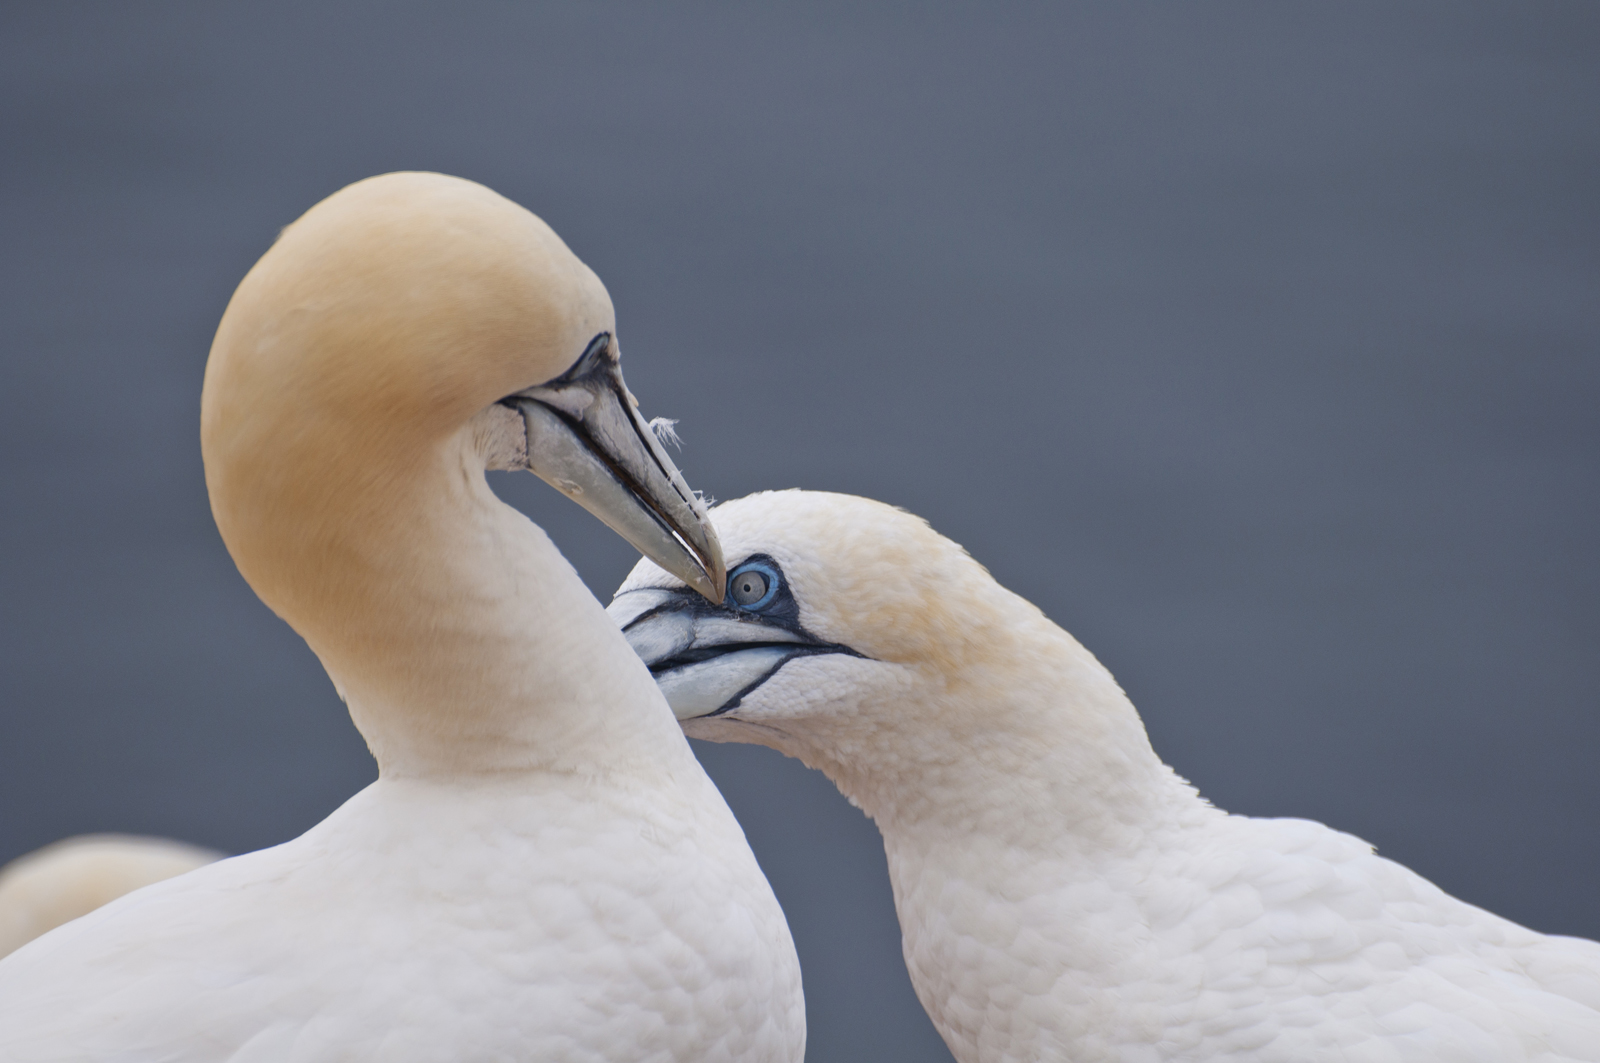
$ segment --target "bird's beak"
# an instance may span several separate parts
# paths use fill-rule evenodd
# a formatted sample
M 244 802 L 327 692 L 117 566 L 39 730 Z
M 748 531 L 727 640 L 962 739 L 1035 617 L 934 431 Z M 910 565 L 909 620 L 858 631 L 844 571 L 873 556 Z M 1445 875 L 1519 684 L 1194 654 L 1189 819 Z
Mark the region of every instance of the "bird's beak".
M 607 611 L 651 672 L 679 721 L 726 714 L 738 708 L 741 701 L 795 657 L 832 653 L 862 656 L 848 647 L 819 641 L 795 623 L 774 622 L 727 606 L 712 606 L 683 589 L 647 588 L 617 594 Z
M 591 512 L 646 556 L 714 603 L 722 603 L 726 576 L 721 548 L 702 501 L 689 487 L 640 413 L 622 378 L 615 344 L 609 333 L 601 333 L 573 367 L 557 379 L 501 400 L 522 415 L 526 430 L 528 469 Z

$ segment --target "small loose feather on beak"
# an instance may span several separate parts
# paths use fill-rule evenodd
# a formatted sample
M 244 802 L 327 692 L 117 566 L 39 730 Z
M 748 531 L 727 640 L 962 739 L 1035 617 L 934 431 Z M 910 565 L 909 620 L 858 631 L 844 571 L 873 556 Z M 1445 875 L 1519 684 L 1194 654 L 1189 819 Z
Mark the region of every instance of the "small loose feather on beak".
M 526 423 L 528 469 L 593 513 L 636 548 L 714 602 L 721 602 L 725 578 L 721 549 L 703 504 L 660 444 L 663 431 L 676 441 L 670 421 L 644 422 L 622 378 L 615 341 L 609 333 L 599 333 L 575 364 L 557 379 L 506 398 L 502 403 L 521 412 Z
M 682 447 L 682 440 L 674 429 L 679 420 L 660 416 L 650 419 L 647 425 L 661 443 L 668 444 L 681 451 Z

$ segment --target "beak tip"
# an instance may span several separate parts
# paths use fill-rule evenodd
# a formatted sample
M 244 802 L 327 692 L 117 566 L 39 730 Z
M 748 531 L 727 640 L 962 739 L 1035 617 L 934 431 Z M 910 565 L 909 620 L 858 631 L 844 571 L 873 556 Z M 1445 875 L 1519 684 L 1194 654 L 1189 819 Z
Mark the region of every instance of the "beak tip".
M 720 563 L 712 566 L 707 566 L 703 572 L 697 574 L 698 578 L 690 583 L 693 588 L 714 605 L 721 605 L 725 598 L 726 576 L 724 568 Z

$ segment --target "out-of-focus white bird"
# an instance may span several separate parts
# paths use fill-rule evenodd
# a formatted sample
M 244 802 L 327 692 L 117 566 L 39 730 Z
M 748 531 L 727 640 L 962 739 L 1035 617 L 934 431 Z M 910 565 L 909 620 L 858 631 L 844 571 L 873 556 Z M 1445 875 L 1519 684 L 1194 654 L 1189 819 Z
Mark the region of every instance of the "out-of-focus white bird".
M 703 509 L 640 416 L 619 375 L 613 309 L 601 281 L 535 216 L 477 184 L 438 175 L 397 173 L 358 183 L 323 201 L 285 231 L 232 296 L 212 349 L 202 399 L 202 443 L 213 514 L 247 582 L 317 652 L 379 764 L 380 779 L 300 838 L 140 890 L 35 940 L 0 962 L 0 1060 L 320 1061 L 561 1060 L 799 1061 L 804 1039 L 798 966 L 783 916 L 732 815 L 690 751 L 650 675 L 547 537 L 489 490 L 485 469 L 529 468 L 587 507 L 661 564 L 720 600 L 723 562 Z
M 746 497 L 711 512 L 731 564 L 727 599 L 716 607 L 648 561 L 635 568 L 610 607 L 693 737 L 768 745 L 820 769 L 879 824 L 885 843 L 910 974 L 920 999 L 960 1061 L 1153 1061 L 1551 1063 L 1600 1060 L 1600 943 L 1537 933 L 1458 900 L 1351 836 L 1307 820 L 1234 817 L 1211 806 L 1155 756 L 1135 709 L 1107 671 L 1073 639 L 918 518 L 877 502 L 829 493 L 777 492 Z
M 136 889 L 177 876 L 223 858 L 222 853 L 170 839 L 120 834 L 98 834 L 69 837 L 28 853 L 0 867 L 0 958 L 31 940 Z

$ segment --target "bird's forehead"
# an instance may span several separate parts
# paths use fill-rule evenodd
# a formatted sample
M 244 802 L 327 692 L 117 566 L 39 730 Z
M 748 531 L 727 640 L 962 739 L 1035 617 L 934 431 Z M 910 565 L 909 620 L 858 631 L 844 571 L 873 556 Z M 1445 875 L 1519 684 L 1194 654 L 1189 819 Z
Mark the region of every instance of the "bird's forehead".
M 849 496 L 788 490 L 747 496 L 710 511 L 731 573 L 752 554 L 768 555 L 782 570 L 799 610 L 799 621 L 816 639 L 845 645 L 873 660 L 905 664 L 929 663 L 944 670 L 970 649 L 975 629 L 993 628 L 998 615 L 993 580 L 956 544 L 940 536 L 919 518 L 884 504 Z M 647 561 L 641 561 L 619 591 L 682 587 L 682 583 Z
M 615 331 L 615 313 L 604 285 L 543 220 L 521 206 L 474 182 L 434 174 L 400 173 L 366 179 L 329 196 L 289 227 L 252 273 L 271 280 L 271 294 L 314 310 L 310 317 L 336 329 L 348 319 L 369 330 L 379 318 L 391 321 L 421 346 L 450 332 L 457 347 L 502 346 L 544 363 L 549 378 L 565 370 L 598 332 Z M 279 291 L 291 282 L 305 291 Z
M 920 520 L 884 504 L 852 496 L 797 490 L 756 493 L 718 506 L 711 513 L 730 571 L 752 555 L 767 555 L 777 562 L 802 604 L 826 611 L 827 603 L 846 595 L 850 587 L 900 575 L 921 555 L 922 540 L 934 536 Z M 642 588 L 677 586 L 679 582 L 647 561 L 639 563 L 618 592 Z

